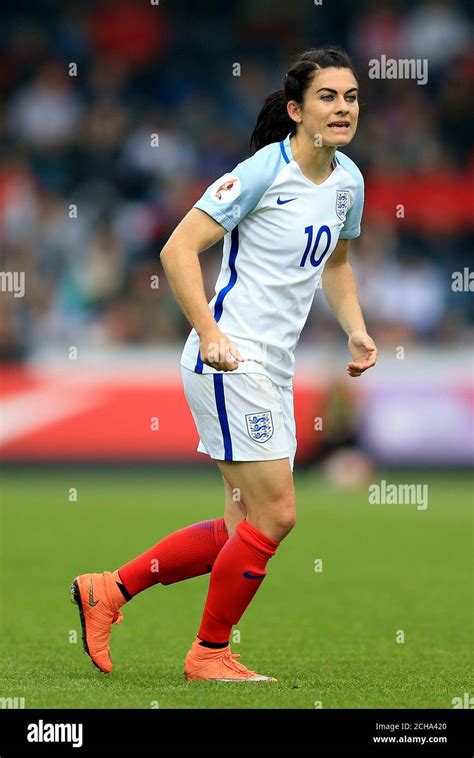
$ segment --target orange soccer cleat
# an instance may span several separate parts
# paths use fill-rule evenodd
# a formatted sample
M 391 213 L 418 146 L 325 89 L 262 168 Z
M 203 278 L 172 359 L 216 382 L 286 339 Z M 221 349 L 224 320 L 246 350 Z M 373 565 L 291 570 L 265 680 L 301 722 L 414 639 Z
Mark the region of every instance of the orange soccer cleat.
M 230 646 L 218 649 L 208 648 L 199 644 L 200 640 L 197 637 L 186 657 L 184 675 L 187 680 L 202 680 L 227 682 L 242 681 L 255 682 L 259 681 L 276 682 L 276 678 L 257 674 L 235 660 L 241 655 L 231 653 Z
M 102 573 L 85 574 L 76 577 L 71 587 L 72 600 L 78 606 L 81 622 L 83 647 L 95 666 L 105 673 L 110 673 L 112 666 L 109 644 L 111 629 L 113 623 L 119 624 L 123 619 L 123 614 L 119 609 L 126 601 L 116 583 L 120 578 L 113 573 L 107 571 Z

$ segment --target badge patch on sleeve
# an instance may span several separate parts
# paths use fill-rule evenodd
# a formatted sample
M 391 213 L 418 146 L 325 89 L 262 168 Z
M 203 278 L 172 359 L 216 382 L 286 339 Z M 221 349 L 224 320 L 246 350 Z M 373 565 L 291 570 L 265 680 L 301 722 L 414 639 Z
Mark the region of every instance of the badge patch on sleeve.
M 259 411 L 257 412 L 245 415 L 248 433 L 251 438 L 257 442 L 264 443 L 268 441 L 273 434 L 274 429 L 272 415 L 271 411 Z
M 241 184 L 240 180 L 237 176 L 230 174 L 226 174 L 219 179 L 212 185 L 211 192 L 211 196 L 213 200 L 219 203 L 227 203 L 236 199 L 241 194 Z

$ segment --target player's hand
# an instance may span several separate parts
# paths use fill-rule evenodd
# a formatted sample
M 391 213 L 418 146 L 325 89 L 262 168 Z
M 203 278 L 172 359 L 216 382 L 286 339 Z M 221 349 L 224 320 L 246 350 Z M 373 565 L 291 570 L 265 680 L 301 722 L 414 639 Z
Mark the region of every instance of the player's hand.
M 204 333 L 200 336 L 200 351 L 202 362 L 219 371 L 233 371 L 237 368 L 239 363 L 245 360 L 233 344 L 217 326 L 211 331 Z
M 375 365 L 377 358 L 377 349 L 373 340 L 365 331 L 356 331 L 351 334 L 348 343 L 349 349 L 354 360 L 347 364 L 347 372 L 352 377 L 358 377 L 369 368 Z

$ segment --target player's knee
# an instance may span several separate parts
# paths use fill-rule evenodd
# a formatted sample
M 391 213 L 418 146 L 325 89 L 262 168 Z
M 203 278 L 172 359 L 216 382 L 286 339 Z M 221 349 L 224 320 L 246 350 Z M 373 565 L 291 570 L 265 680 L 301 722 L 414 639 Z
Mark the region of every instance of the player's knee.
M 279 542 L 283 540 L 293 528 L 296 522 L 296 513 L 294 507 L 290 504 L 276 503 L 274 502 L 271 507 L 250 512 L 250 523 L 270 538 Z
M 273 514 L 274 526 L 280 533 L 282 539 L 294 528 L 296 521 L 296 512 L 294 496 L 283 498 L 274 510 Z
M 293 511 L 291 511 L 280 513 L 277 518 L 275 526 L 278 528 L 282 536 L 282 538 L 288 535 L 291 530 L 292 530 L 296 523 L 296 513 Z

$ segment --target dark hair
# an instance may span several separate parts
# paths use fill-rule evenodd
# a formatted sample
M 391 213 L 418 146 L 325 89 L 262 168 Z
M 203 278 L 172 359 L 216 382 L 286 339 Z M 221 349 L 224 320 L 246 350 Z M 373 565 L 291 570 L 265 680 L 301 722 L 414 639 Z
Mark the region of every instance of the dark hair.
M 311 83 L 315 71 L 330 67 L 350 69 L 357 80 L 357 75 L 353 63 L 345 51 L 336 46 L 307 50 L 297 55 L 294 63 L 284 77 L 284 88 L 274 92 L 267 97 L 259 114 L 250 141 L 251 150 L 254 152 L 271 143 L 284 139 L 288 134 L 296 132 L 296 124 L 287 113 L 287 104 L 291 99 L 302 105 L 305 93 Z

